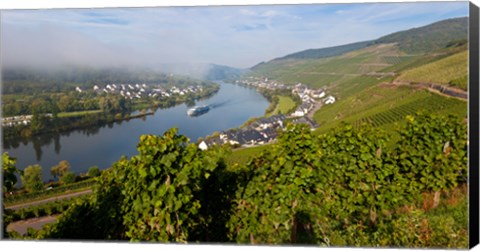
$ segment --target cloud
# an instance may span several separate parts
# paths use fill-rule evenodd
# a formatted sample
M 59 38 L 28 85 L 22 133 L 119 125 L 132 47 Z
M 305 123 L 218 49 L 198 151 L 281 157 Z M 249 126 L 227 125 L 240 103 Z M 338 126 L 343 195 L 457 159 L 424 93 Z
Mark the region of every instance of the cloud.
M 214 63 L 243 68 L 294 52 L 311 48 L 318 48 L 374 39 L 387 34 L 401 30 L 428 24 L 442 19 L 468 15 L 468 2 L 446 2 L 444 3 L 416 3 L 284 5 L 192 7 L 132 8 L 42 10 L 10 10 L 2 11 L 1 36 L 2 65 L 57 65 L 77 63 L 96 66 L 115 65 L 153 66 L 168 63 Z
M 248 16 L 256 16 L 257 14 L 257 13 L 251 10 L 245 9 L 240 9 L 239 12 L 240 14 Z

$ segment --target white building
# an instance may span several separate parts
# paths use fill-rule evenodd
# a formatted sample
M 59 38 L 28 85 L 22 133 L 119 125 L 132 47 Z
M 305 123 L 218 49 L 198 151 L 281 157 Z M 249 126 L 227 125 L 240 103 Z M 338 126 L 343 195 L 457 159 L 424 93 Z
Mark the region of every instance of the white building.
M 207 143 L 206 145 L 205 141 L 202 141 L 199 145 L 198 147 L 202 150 L 207 150 L 208 148 Z
M 325 100 L 324 98 L 324 103 L 327 104 L 332 104 L 336 101 L 335 97 L 331 96 L 328 96 Z
M 301 117 L 305 116 L 305 113 L 303 109 L 299 108 L 292 114 L 292 116 L 297 117 Z

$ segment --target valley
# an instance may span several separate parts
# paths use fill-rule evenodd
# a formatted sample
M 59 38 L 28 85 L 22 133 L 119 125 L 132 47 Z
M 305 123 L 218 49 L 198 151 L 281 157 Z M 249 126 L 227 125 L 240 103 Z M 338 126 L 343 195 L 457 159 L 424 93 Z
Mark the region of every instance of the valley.
M 4 196 L 4 204 L 7 235 L 13 239 L 144 240 L 181 243 L 212 242 L 246 244 L 305 244 L 321 246 L 444 247 L 465 248 L 468 242 L 468 162 L 468 99 L 468 81 L 468 62 L 467 17 L 443 20 L 424 26 L 396 32 L 371 40 L 317 49 L 308 49 L 275 58 L 246 69 L 202 63 L 181 74 L 177 69 L 186 66 L 182 64 L 163 65 L 165 72 L 119 69 L 99 70 L 79 68 L 56 74 L 9 69 L 3 86 L 2 112 L 15 119 L 3 121 L 3 169 L 7 179 Z M 186 111 L 195 106 L 209 107 L 208 112 L 189 117 Z

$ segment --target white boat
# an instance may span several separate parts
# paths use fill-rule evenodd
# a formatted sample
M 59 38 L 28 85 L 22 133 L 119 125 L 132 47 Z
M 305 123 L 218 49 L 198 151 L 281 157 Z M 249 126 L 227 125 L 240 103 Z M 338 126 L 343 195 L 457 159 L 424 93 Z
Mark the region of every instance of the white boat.
M 192 116 L 197 116 L 205 113 L 209 111 L 209 106 L 197 106 L 188 110 L 187 111 L 187 115 Z

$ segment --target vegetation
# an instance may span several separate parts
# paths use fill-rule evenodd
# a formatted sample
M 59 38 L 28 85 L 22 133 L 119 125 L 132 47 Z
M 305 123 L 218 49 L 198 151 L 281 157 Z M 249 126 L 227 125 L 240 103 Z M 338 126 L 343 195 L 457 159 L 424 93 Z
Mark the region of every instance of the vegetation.
M 7 209 L 5 212 L 6 216 L 4 217 L 9 218 L 9 222 L 13 222 L 23 220 L 40 217 L 49 216 L 60 214 L 67 210 L 71 205 L 76 203 L 77 201 L 86 199 L 88 195 L 82 196 L 68 199 L 58 200 L 40 205 L 30 206 L 25 208 L 21 208 L 16 210 Z
M 43 190 L 35 192 L 29 193 L 17 193 L 13 195 L 5 196 L 4 195 L 3 202 L 4 206 L 9 206 L 16 205 L 21 203 L 35 201 L 53 197 L 59 195 L 85 190 L 94 185 L 95 181 L 92 179 L 88 179 L 82 181 L 76 182 L 72 184 L 66 184 L 47 190 Z
M 15 168 L 16 159 L 9 156 L 7 152 L 2 153 L 2 167 L 3 185 L 2 189 L 4 193 L 11 192 L 14 188 L 17 182 L 17 179 L 16 174 L 20 172 Z
M 65 160 L 61 160 L 58 165 L 52 167 L 51 170 L 51 174 L 54 179 L 56 178 L 60 178 L 61 179 L 70 172 L 70 164 Z
M 354 126 L 359 127 L 363 123 L 371 123 L 374 127 L 383 126 L 392 123 L 402 121 L 406 116 L 415 114 L 419 111 L 422 111 L 432 113 L 436 113 L 439 111 L 445 112 L 455 107 L 460 107 L 465 106 L 464 102 L 451 98 L 445 98 L 438 95 L 433 95 L 430 97 L 426 97 L 422 99 L 417 99 L 405 104 L 398 106 L 394 107 L 391 109 L 368 116 L 366 116 L 353 122 Z
M 401 50 L 407 53 L 421 53 L 432 52 L 439 49 L 451 46 L 451 45 L 460 40 L 466 40 L 468 35 L 468 17 L 463 17 L 461 18 L 455 18 L 441 21 L 425 26 L 394 33 L 380 38 L 375 41 L 377 43 L 397 43 Z
M 464 119 L 467 114 L 467 102 L 460 100 L 442 96 L 423 90 L 416 90 L 406 86 L 384 85 L 386 86 L 375 86 L 344 99 L 338 100 L 335 105 L 322 107 L 313 117 L 320 126 L 317 130 L 317 133 L 324 132 L 339 125 L 342 121 L 354 124 L 356 127 L 362 123 L 371 123 L 375 126 L 387 126 L 392 123 L 396 122 L 401 123 L 406 115 L 413 115 L 417 112 L 422 110 L 435 113 L 452 114 Z
M 464 36 L 467 18 L 459 18 L 386 36 L 375 41 L 375 45 L 360 43 L 326 49 L 305 51 L 256 66 L 250 74 L 293 84 L 301 82 L 312 87 L 325 87 L 338 98 L 336 104 L 323 106 L 313 117 L 321 127 L 312 133 L 306 125 L 288 125 L 275 144 L 231 151 L 225 147 L 214 147 L 203 151 L 172 129 L 159 136 L 143 135 L 137 147 L 139 154 L 128 159 L 124 156 L 110 168 L 100 173 L 98 168 L 92 167 L 87 176 L 97 178 L 36 192 L 37 166 L 24 171 L 21 181 L 30 182 L 28 194 L 5 196 L 5 202 L 10 203 L 55 194 L 62 191 L 94 185 L 92 194 L 65 207 L 61 203 L 35 207 L 9 213 L 6 221 L 52 213 L 55 207 L 62 208 L 58 221 L 38 231 L 30 231 L 26 237 L 10 234 L 11 238 L 154 241 L 183 243 L 190 242 L 226 242 L 242 244 L 305 244 L 321 246 L 352 246 L 430 248 L 466 248 L 468 244 L 467 150 L 466 102 L 442 96 L 427 91 L 391 83 L 399 76 L 398 80 L 423 82 L 425 75 L 444 85 L 466 86 L 466 57 Z M 30 129 L 33 134 L 50 126 L 42 115 L 47 106 L 58 107 L 59 112 L 78 112 L 68 104 L 46 96 L 30 108 L 35 116 Z M 147 103 L 127 104 L 106 96 L 88 109 L 113 109 L 114 113 L 84 113 L 80 118 L 105 116 L 106 121 L 124 118 L 120 105 L 143 107 Z M 287 111 L 298 101 L 285 92 L 263 92 L 273 105 L 266 112 Z M 68 168 L 65 162 L 52 169 L 52 174 L 67 183 Z M 13 173 L 14 160 L 4 155 L 4 173 Z M 450 28 L 455 29 L 455 40 L 450 37 Z M 15 184 L 15 180 L 7 175 L 8 184 Z M 64 116 L 72 122 L 79 117 Z M 8 109 L 18 109 L 11 102 Z M 85 108 L 86 102 L 78 102 Z
M 270 116 L 275 115 L 279 113 L 283 114 L 287 114 L 293 110 L 298 105 L 288 96 L 276 96 L 277 100 L 277 102 L 272 102 L 271 105 L 275 105 L 272 107 L 274 107 L 273 111 L 269 111 L 266 115 L 266 116 Z M 266 111 L 270 110 L 272 109 L 266 109 L 268 110 Z
M 202 151 L 183 136 L 176 135 L 176 130 L 170 130 L 161 137 L 143 135 L 138 146 L 139 155 L 129 159 L 123 158 L 102 174 L 91 198 L 77 203 L 64 212 L 57 223 L 46 227 L 40 231 L 29 234 L 29 238 L 108 239 L 121 239 L 171 242 L 229 242 L 259 244 L 314 244 L 324 246 L 366 246 L 447 247 L 464 248 L 467 244 L 467 213 L 465 192 L 467 160 L 466 153 L 467 141 L 466 124 L 455 116 L 418 115 L 407 117 L 405 126 L 399 131 L 403 141 L 393 148 L 386 147 L 389 137 L 385 131 L 366 125 L 356 128 L 345 123 L 331 131 L 315 137 L 305 125 L 289 125 L 276 144 L 265 149 L 262 154 L 251 159 L 244 165 L 237 165 L 227 168 L 224 163 L 225 149 L 217 148 Z
M 91 167 L 90 167 L 87 174 L 89 178 L 90 177 L 92 178 L 94 177 L 98 177 L 101 173 L 101 172 L 98 166 L 93 166 Z
M 369 46 L 374 43 L 371 41 L 367 41 L 365 42 L 361 42 L 343 45 L 319 49 L 311 49 L 287 55 L 282 57 L 275 60 L 294 59 L 316 59 L 337 56 L 353 51 L 361 49 Z
M 42 173 L 42 169 L 40 165 L 32 165 L 25 168 L 22 173 L 21 176 L 22 183 L 27 191 L 30 192 L 35 192 L 39 191 L 43 189 L 43 183 L 41 173 Z
M 409 70 L 400 75 L 397 79 L 401 81 L 415 82 L 434 83 L 446 85 L 453 85 L 462 89 L 467 90 L 468 51 L 464 51 L 443 59 Z

